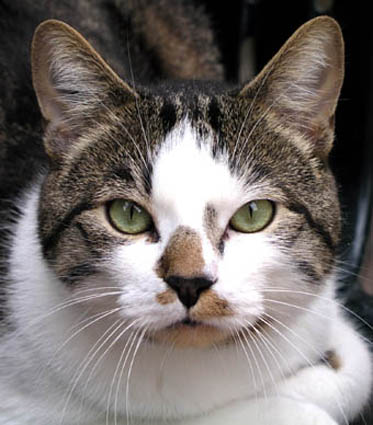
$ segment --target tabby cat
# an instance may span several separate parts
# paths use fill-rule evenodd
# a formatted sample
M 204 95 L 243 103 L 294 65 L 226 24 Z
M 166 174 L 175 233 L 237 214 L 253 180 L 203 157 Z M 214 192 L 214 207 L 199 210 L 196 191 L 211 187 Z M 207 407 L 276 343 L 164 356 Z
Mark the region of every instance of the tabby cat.
M 47 20 L 37 27 L 32 44 L 32 80 L 45 128 L 42 146 L 37 109 L 26 109 L 24 124 L 14 112 L 22 102 L 4 93 L 1 100 L 0 163 L 0 188 L 2 213 L 0 365 L 0 424 L 25 425 L 161 424 L 200 425 L 234 424 L 319 425 L 346 424 L 361 414 L 369 396 L 372 382 L 371 358 L 365 343 L 349 322 L 334 294 L 337 279 L 334 266 L 341 222 L 336 185 L 327 162 L 333 142 L 334 115 L 343 77 L 343 42 L 339 26 L 332 18 L 320 17 L 302 25 L 254 80 L 237 89 L 222 84 L 223 70 L 208 22 L 202 11 L 183 1 L 112 2 L 130 21 L 126 63 L 108 54 L 112 68 L 76 30 L 59 20 Z M 90 38 L 119 47 L 114 25 L 112 33 L 95 28 Z M 10 77 L 3 59 L 3 83 Z M 34 105 L 32 96 L 25 104 Z

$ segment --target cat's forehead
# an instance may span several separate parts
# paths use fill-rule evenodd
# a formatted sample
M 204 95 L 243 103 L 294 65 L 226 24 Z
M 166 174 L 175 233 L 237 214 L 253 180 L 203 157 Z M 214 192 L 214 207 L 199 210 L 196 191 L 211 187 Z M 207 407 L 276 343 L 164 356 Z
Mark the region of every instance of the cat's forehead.
M 147 89 L 140 95 L 139 112 L 145 114 L 148 121 L 157 120 L 159 126 L 163 128 L 166 133 L 182 121 L 187 117 L 195 128 L 202 132 L 211 129 L 216 131 L 220 131 L 220 127 L 224 117 L 231 108 L 231 104 L 235 93 L 230 90 L 229 87 L 221 83 L 214 82 L 194 81 L 180 81 L 172 82 Z
M 220 152 L 217 156 L 213 150 L 213 133 L 201 134 L 193 125 L 191 120 L 187 118 L 181 121 L 167 134 L 154 159 L 152 179 L 152 198 L 153 204 L 163 210 L 165 215 L 173 208 L 173 213 L 181 219 L 188 217 L 189 222 L 194 217 L 196 224 L 201 220 L 201 211 L 205 211 L 209 204 L 219 206 L 236 199 L 242 198 L 243 192 L 243 187 L 238 176 L 234 175 L 229 166 L 228 153 Z
M 137 107 L 135 118 L 146 129 L 142 131 L 137 130 L 138 135 L 143 138 L 149 133 L 151 137 L 150 149 L 154 155 L 153 159 L 159 157 L 159 152 L 179 152 L 187 147 L 196 146 L 203 149 L 198 151 L 199 156 L 204 148 L 206 156 L 218 163 L 224 162 L 224 166 L 230 168 L 232 172 L 239 174 L 244 173 L 247 177 L 254 171 L 255 174 L 267 174 L 274 170 L 275 174 L 280 174 L 283 164 L 291 162 L 304 153 L 301 144 L 298 144 L 284 121 L 272 116 L 266 105 L 262 104 L 253 94 L 246 94 L 245 98 L 240 98 L 235 91 L 221 85 L 208 85 L 202 90 L 180 83 L 181 88 L 165 95 L 154 94 L 145 97 Z M 189 155 L 185 152 L 184 163 L 188 162 Z M 257 169 L 253 170 L 253 164 Z
M 104 115 L 109 114 L 109 124 L 100 132 L 100 126 L 87 133 L 87 142 L 82 145 L 88 149 L 87 162 L 99 161 L 98 168 L 105 170 L 120 170 L 119 174 L 123 175 L 122 169 L 126 169 L 138 188 L 142 186 L 140 180 L 146 181 L 147 193 L 151 193 L 157 185 L 170 188 L 175 187 L 175 196 L 177 191 L 183 191 L 184 180 L 189 182 L 184 192 L 195 186 L 202 187 L 210 187 L 210 193 L 221 188 L 232 185 L 233 179 L 236 185 L 250 187 L 260 181 L 273 182 L 292 169 L 306 170 L 309 166 L 302 157 L 301 149 L 289 140 L 289 133 L 283 123 L 277 127 L 276 119 L 272 119 L 267 112 L 263 116 L 260 103 L 247 96 L 244 100 L 228 90 L 212 86 L 208 89 L 200 90 L 183 82 L 178 89 L 172 88 L 147 92 L 128 108 L 123 105 L 116 105 L 117 114 L 113 115 L 110 111 L 104 110 Z M 221 178 L 225 183 L 219 183 Z

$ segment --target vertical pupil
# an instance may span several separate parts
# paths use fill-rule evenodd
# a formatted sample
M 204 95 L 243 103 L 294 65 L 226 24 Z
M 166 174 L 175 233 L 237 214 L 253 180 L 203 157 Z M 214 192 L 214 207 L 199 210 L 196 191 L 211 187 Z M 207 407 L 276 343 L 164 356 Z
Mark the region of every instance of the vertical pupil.
M 253 206 L 254 203 L 252 201 L 248 206 L 248 214 L 250 221 L 252 218 L 254 209 Z
M 134 207 L 133 203 L 130 207 L 130 220 L 133 220 L 134 212 Z
M 249 204 L 250 216 L 250 218 L 252 218 L 254 214 L 254 213 L 258 211 L 258 206 L 256 202 L 254 201 Z

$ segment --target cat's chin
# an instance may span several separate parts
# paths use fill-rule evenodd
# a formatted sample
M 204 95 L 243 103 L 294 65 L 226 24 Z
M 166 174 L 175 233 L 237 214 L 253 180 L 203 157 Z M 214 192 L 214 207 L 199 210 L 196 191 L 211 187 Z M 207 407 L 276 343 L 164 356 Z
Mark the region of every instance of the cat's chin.
M 233 343 L 234 341 L 230 332 L 222 328 L 201 322 L 188 319 L 184 319 L 173 324 L 163 329 L 157 331 L 148 336 L 150 340 L 157 343 L 168 344 L 180 348 L 207 348 L 214 345 L 227 345 Z

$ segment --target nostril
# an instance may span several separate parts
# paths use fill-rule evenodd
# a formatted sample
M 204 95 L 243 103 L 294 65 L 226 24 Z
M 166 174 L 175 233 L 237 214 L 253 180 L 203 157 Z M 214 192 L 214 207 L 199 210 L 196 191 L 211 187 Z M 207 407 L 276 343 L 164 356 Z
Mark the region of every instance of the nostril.
M 196 304 L 199 298 L 201 293 L 211 287 L 215 283 L 210 280 L 203 277 L 186 278 L 178 276 L 171 276 L 164 279 L 167 283 L 177 294 L 179 299 L 185 307 L 189 308 Z

